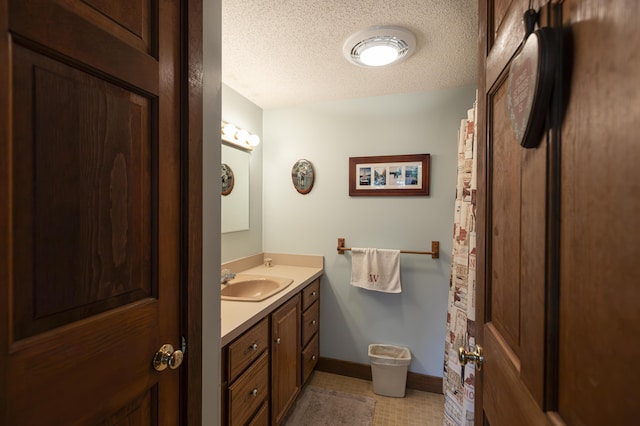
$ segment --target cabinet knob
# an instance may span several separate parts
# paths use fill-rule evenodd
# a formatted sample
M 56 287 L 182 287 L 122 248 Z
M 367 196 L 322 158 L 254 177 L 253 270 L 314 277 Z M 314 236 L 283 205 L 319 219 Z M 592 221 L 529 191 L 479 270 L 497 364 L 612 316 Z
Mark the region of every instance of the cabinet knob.
M 316 291 L 313 291 L 311 294 L 312 297 L 315 297 L 317 295 Z
M 259 389 L 255 388 L 249 393 L 254 397 L 257 396 L 258 392 L 258 390 Z
M 275 341 L 276 344 L 280 344 L 281 342 L 281 338 L 277 338 Z
M 312 355 L 311 359 L 315 361 L 316 359 L 316 355 Z
M 317 321 L 315 320 L 316 319 L 312 320 L 311 324 L 314 325 L 316 325 Z
M 250 350 L 257 351 L 258 347 L 258 345 L 259 344 L 255 343 L 248 348 L 252 349 Z

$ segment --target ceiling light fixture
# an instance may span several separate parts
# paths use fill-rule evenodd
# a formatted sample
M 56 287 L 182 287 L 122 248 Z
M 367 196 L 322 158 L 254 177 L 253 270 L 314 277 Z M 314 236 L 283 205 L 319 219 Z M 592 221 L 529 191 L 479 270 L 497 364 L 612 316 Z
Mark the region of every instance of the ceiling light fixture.
M 223 121 L 221 123 L 221 138 L 223 142 L 226 142 L 247 150 L 251 150 L 260 143 L 259 135 L 251 134 L 246 130 L 237 128 L 234 124 Z
M 365 67 L 378 67 L 400 62 L 410 56 L 415 49 L 416 43 L 416 38 L 410 31 L 402 27 L 396 26 L 376 26 L 356 33 L 347 39 L 343 47 L 343 52 L 346 58 L 351 62 L 357 65 Z

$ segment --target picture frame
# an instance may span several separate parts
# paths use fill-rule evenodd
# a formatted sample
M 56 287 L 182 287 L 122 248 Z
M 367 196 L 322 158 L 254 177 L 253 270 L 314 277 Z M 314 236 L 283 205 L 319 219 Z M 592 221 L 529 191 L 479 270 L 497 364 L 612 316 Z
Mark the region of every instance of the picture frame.
M 430 154 L 411 154 L 409 155 L 398 155 L 355 157 L 349 157 L 349 196 L 429 196 Z

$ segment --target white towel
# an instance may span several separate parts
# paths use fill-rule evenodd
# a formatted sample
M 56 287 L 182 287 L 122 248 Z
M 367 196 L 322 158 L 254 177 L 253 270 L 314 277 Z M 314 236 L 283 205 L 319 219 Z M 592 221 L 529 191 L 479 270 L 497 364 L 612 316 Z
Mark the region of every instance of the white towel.
M 400 268 L 400 251 L 396 250 L 367 248 L 352 248 L 352 262 L 351 285 L 358 287 L 376 291 L 391 293 L 401 293 Z

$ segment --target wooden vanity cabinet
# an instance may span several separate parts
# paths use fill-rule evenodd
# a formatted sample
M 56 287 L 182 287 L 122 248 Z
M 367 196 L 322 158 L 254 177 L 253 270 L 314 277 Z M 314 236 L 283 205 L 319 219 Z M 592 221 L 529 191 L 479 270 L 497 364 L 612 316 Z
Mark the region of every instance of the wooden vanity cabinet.
M 239 337 L 222 349 L 222 425 L 256 426 L 277 425 L 281 423 L 316 365 L 319 357 L 319 290 L 320 278 L 318 278 Z
M 271 372 L 272 381 L 271 392 L 271 411 L 273 424 L 279 424 L 296 398 L 301 386 L 301 374 L 299 366 L 300 348 L 300 314 L 301 298 L 299 293 L 271 314 L 272 334 L 271 339 L 272 349 Z
M 269 394 L 269 318 L 265 318 L 223 349 L 222 363 L 223 383 L 222 414 L 223 424 L 245 426 L 249 424 L 261 425 L 260 419 L 268 412 Z
M 306 382 L 318 362 L 319 354 L 319 301 L 320 279 L 318 279 L 303 289 L 302 294 L 301 336 L 301 343 L 302 347 L 301 356 L 301 371 L 302 385 Z

